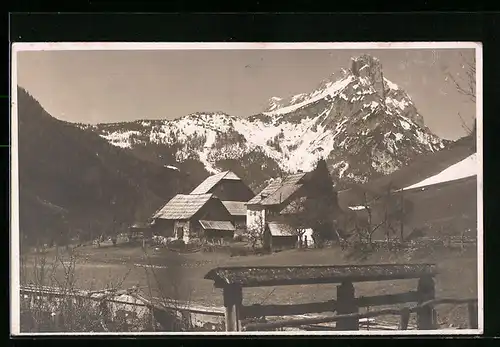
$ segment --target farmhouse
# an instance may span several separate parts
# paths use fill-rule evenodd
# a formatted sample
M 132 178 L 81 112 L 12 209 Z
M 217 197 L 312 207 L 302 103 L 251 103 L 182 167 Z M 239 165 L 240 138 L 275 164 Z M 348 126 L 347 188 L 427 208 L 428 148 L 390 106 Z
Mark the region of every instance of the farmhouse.
M 178 194 L 153 216 L 153 225 L 155 232 L 167 237 L 171 237 L 182 240 L 187 243 L 191 238 L 213 238 L 217 235 L 223 237 L 228 235 L 233 236 L 235 228 L 231 221 L 232 216 L 217 197 L 213 194 L 190 194 L 188 195 Z
M 329 173 L 324 162 L 320 162 L 315 170 L 307 173 L 300 172 L 281 179 L 274 180 L 258 194 L 247 203 L 247 229 L 263 234 L 268 229 L 271 236 L 275 229 L 290 230 L 285 225 L 292 227 L 296 235 L 307 236 L 308 240 L 312 240 L 312 230 L 328 229 L 328 233 L 332 231 L 332 222 L 335 218 L 334 213 L 339 210 L 336 193 L 333 188 Z M 277 222 L 270 229 L 268 227 L 269 222 Z M 281 227 L 275 226 L 279 224 Z
M 235 228 L 235 234 L 242 234 L 246 229 L 246 202 L 254 196 L 253 192 L 237 175 L 230 171 L 226 171 L 210 176 L 206 179 L 190 193 L 191 195 L 208 194 L 213 194 L 219 199 L 229 212 L 231 216 L 230 222 L 231 221 Z

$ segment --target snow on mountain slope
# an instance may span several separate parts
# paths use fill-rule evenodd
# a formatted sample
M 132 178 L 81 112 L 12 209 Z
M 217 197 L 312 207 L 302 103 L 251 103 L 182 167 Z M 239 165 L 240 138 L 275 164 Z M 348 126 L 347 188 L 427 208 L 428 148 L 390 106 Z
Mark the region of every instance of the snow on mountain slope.
M 207 171 L 214 173 L 223 169 L 236 169 L 227 165 L 237 166 L 244 171 L 252 168 L 266 173 L 265 177 L 272 177 L 283 171 L 288 173 L 311 170 L 319 158 L 326 158 L 333 175 L 341 181 L 362 183 L 376 176 L 388 174 L 407 164 L 417 155 L 438 151 L 447 144 L 429 131 L 408 94 L 394 83 L 384 77 L 380 61 L 368 55 L 363 55 L 352 59 L 350 68 L 331 75 L 310 92 L 298 94 L 287 98 L 272 97 L 265 112 L 243 119 L 220 112 L 196 113 L 173 120 L 152 120 L 90 126 L 82 126 L 97 132 L 113 145 L 134 150 L 161 146 L 168 147 L 174 154 L 176 163 L 194 159 L 202 163 Z
M 478 171 L 478 164 L 477 154 L 475 153 L 470 156 L 455 164 L 447 168 L 439 173 L 424 180 L 413 185 L 407 187 L 402 190 L 406 190 L 429 186 L 430 185 L 442 183 L 461 179 L 477 175 Z
M 337 81 L 329 82 L 323 89 L 316 90 L 308 95 L 302 94 L 296 95 L 292 97 L 290 105 L 283 107 L 270 107 L 270 112 L 264 112 L 265 115 L 273 115 L 273 116 L 286 114 L 294 111 L 298 109 L 328 96 L 332 97 L 338 95 L 342 90 L 346 86 L 353 80 L 353 76 L 346 76 Z

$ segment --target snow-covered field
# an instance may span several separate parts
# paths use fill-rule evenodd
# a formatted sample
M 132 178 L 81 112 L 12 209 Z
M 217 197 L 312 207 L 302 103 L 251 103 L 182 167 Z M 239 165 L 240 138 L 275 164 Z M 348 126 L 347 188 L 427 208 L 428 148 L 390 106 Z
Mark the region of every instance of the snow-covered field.
M 457 163 L 449 167 L 437 174 L 405 188 L 402 190 L 406 190 L 424 187 L 432 185 L 460 179 L 473 176 L 476 176 L 479 170 L 479 164 L 476 152 L 468 157 Z

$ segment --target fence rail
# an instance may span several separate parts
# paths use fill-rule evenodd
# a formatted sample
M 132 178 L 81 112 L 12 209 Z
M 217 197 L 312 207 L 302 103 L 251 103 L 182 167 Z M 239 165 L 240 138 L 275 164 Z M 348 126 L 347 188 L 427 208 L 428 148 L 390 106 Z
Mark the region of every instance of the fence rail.
M 103 301 L 119 304 L 142 307 L 165 309 L 169 309 L 218 316 L 224 316 L 224 309 L 219 307 L 207 307 L 183 301 L 171 299 L 165 299 L 154 297 L 148 299 L 137 293 L 137 288 L 118 290 L 103 290 L 97 291 L 75 290 L 65 290 L 61 288 L 51 287 L 21 286 L 20 291 L 21 295 L 52 297 L 70 297 L 90 300 L 98 302 Z M 115 299 L 122 295 L 129 295 L 138 300 L 132 302 Z
M 331 317 L 296 319 L 292 319 L 266 323 L 255 323 L 247 324 L 244 328 L 245 331 L 267 330 L 288 327 L 294 327 L 334 322 L 347 319 L 356 319 L 371 318 L 386 315 L 400 315 L 400 321 L 399 330 L 406 330 L 408 327 L 409 319 L 411 313 L 417 313 L 423 308 L 446 304 L 459 305 L 468 304 L 469 326 L 472 329 L 477 329 L 478 325 L 477 318 L 477 299 L 458 299 L 444 298 L 442 299 L 436 299 L 427 301 L 412 307 L 407 307 L 400 309 L 395 309 L 391 308 L 363 313 L 355 313 L 338 315 Z
M 469 325 L 473 328 L 477 328 L 477 299 L 436 299 L 434 277 L 438 273 L 435 264 L 374 264 L 368 265 L 276 266 L 248 267 L 228 267 L 211 269 L 204 278 L 214 281 L 215 287 L 223 289 L 226 331 L 257 330 L 266 330 L 289 327 L 296 327 L 335 322 L 335 330 L 352 331 L 360 329 L 360 320 L 385 315 L 400 315 L 399 328 L 407 330 L 411 313 L 416 313 L 417 330 L 436 330 L 436 313 L 434 306 L 444 304 L 460 305 L 466 303 L 469 310 Z M 256 287 L 301 285 L 306 284 L 336 284 L 336 298 L 328 301 L 302 304 L 275 305 L 243 305 L 243 288 Z M 392 294 L 356 297 L 354 283 L 361 282 L 379 282 L 409 279 L 418 279 L 416 290 Z M 252 318 L 262 319 L 267 317 L 288 316 L 321 312 L 335 313 L 336 316 L 292 319 L 269 322 L 247 322 Z M 359 308 L 365 307 L 384 306 L 417 303 L 412 307 L 383 309 L 359 314 Z
M 337 304 L 337 300 L 332 299 L 324 302 L 319 302 L 299 304 L 273 305 L 262 305 L 258 304 L 241 307 L 241 315 L 242 319 L 247 318 L 256 318 L 264 316 L 272 316 L 295 315 L 311 313 L 332 312 L 336 310 Z M 417 302 L 419 293 L 416 290 L 402 293 L 355 298 L 356 307 L 369 307 L 390 305 L 411 302 Z

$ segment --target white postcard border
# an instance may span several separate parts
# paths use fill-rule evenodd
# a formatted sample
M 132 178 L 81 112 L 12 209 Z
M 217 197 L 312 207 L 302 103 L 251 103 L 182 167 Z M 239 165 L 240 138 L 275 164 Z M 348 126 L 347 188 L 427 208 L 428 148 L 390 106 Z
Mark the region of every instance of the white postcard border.
M 170 43 L 120 42 L 49 42 L 39 43 L 17 42 L 12 44 L 11 53 L 11 116 L 10 120 L 11 142 L 10 146 L 11 190 L 11 204 L 10 255 L 11 283 L 10 289 L 11 299 L 10 303 L 11 335 L 16 336 L 93 336 L 98 335 L 121 336 L 159 336 L 179 335 L 188 336 L 211 335 L 265 335 L 296 336 L 300 335 L 343 336 L 401 336 L 430 335 L 476 335 L 484 333 L 483 252 L 483 137 L 483 104 L 482 100 L 483 84 L 482 44 L 474 42 L 360 42 L 338 43 L 215 43 L 210 42 Z M 18 132 L 17 95 L 17 53 L 23 51 L 112 50 L 261 50 L 310 50 L 314 49 L 335 50 L 352 50 L 375 49 L 387 50 L 398 49 L 475 49 L 476 55 L 476 90 L 477 152 L 479 164 L 477 179 L 477 193 L 478 235 L 477 245 L 478 263 L 478 329 L 436 330 L 429 331 L 407 330 L 381 331 L 373 330 L 369 331 L 341 332 L 234 332 L 191 332 L 131 333 L 127 332 L 111 333 L 20 333 L 19 232 L 19 191 Z

